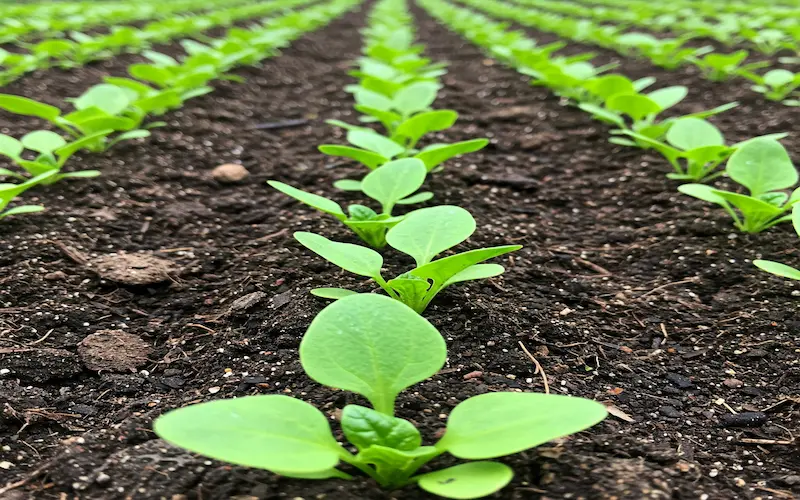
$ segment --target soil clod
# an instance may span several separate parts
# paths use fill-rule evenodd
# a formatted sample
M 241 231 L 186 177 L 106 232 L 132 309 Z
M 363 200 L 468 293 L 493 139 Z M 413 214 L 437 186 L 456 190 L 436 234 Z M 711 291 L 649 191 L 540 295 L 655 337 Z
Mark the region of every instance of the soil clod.
M 149 345 L 138 336 L 118 330 L 101 330 L 84 338 L 78 346 L 78 351 L 86 367 L 94 371 L 102 371 L 121 372 L 132 371 L 147 362 L 150 351 Z

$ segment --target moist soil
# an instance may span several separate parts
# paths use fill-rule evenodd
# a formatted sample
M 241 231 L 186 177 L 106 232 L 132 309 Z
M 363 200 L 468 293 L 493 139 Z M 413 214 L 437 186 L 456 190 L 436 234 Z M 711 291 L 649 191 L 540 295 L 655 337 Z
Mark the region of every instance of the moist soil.
M 317 144 L 343 142 L 342 132 L 323 123 L 325 119 L 355 120 L 346 72 L 359 53 L 365 13 L 354 11 L 298 41 L 262 66 L 236 71 L 247 83 L 218 82 L 216 91 L 167 116 L 167 125 L 142 142 L 124 144 L 106 154 L 84 156 L 74 164 L 104 172 L 98 179 L 61 183 L 29 192 L 24 201 L 46 203 L 45 214 L 6 219 L 0 232 L 0 486 L 2 499 L 432 499 L 414 486 L 387 493 L 368 480 L 299 481 L 205 459 L 167 445 L 151 432 L 152 420 L 165 411 L 194 402 L 254 394 L 287 393 L 310 402 L 335 419 L 338 410 L 358 397 L 319 386 L 304 375 L 296 351 L 304 329 L 326 303 L 307 292 L 317 286 L 344 286 L 367 293 L 376 287 L 327 264 L 291 239 L 293 230 L 314 231 L 340 241 L 356 242 L 343 226 L 265 186 L 272 178 L 346 202 L 358 202 L 356 195 L 334 191 L 332 181 L 363 174 L 358 168 L 318 153 Z M 677 193 L 666 162 L 654 155 L 609 144 L 607 128 L 445 30 L 416 9 L 420 37 L 432 58 L 451 62 L 437 106 L 461 113 L 457 126 L 433 139 L 442 143 L 484 136 L 492 139 L 486 150 L 450 162 L 427 182 L 437 204 L 462 205 L 475 216 L 479 228 L 462 249 L 509 243 L 525 246 L 501 261 L 508 269 L 503 277 L 447 289 L 425 314 L 448 341 L 449 359 L 443 371 L 399 396 L 397 415 L 417 423 L 428 443 L 442 433 L 450 409 L 469 396 L 493 391 L 545 391 L 544 376 L 551 392 L 592 398 L 610 405 L 613 415 L 592 429 L 502 460 L 514 468 L 515 480 L 493 499 L 558 498 L 792 498 L 800 494 L 800 461 L 795 436 L 800 435 L 797 285 L 755 270 L 751 260 L 761 257 L 797 263 L 796 236 L 788 225 L 757 235 L 738 234 L 723 211 Z M 791 110 L 762 100 L 741 82 L 711 84 L 683 71 L 667 72 L 627 60 L 619 70 L 634 77 L 654 74 L 661 85 L 688 84 L 691 94 L 677 112 L 712 107 L 737 98 L 743 105 L 715 119 L 730 143 L 762 133 L 792 132 L 784 142 L 795 158 L 800 157 L 800 127 Z M 105 74 L 123 74 L 128 57 L 66 72 L 55 69 L 26 77 L 3 90 L 52 102 L 79 94 Z M 130 266 L 138 284 L 124 284 L 126 272 L 102 276 L 92 263 L 119 254 L 161 257 L 152 285 L 138 283 L 148 264 Z M 211 169 L 223 163 L 241 163 L 251 174 L 238 184 L 223 184 L 210 177 Z M 2 115 L 1 132 L 16 134 L 42 126 L 35 120 Z M 388 273 L 406 270 L 411 262 L 387 251 Z M 523 345 L 544 369 L 539 373 Z

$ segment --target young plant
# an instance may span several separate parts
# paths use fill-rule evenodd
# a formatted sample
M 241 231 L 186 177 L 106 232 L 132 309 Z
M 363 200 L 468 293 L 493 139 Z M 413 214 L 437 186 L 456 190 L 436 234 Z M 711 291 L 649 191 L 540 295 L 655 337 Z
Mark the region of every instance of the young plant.
M 800 270 L 781 263 L 767 260 L 754 260 L 754 265 L 762 270 L 770 273 L 779 276 L 795 280 L 800 280 Z M 796 233 L 800 236 L 800 204 L 795 204 L 792 210 L 792 221 Z
M 38 184 L 43 183 L 51 178 L 56 173 L 51 171 L 43 173 L 20 184 L 6 183 L 0 183 L 0 219 L 10 216 L 44 211 L 44 207 L 40 205 L 22 205 L 7 209 L 9 203 L 22 193 Z M 0 169 L 0 175 L 7 175 L 7 171 Z
M 353 230 L 361 239 L 374 248 L 383 248 L 386 244 L 386 232 L 402 220 L 404 216 L 393 216 L 392 212 L 395 206 L 419 203 L 430 199 L 434 196 L 429 192 L 422 192 L 412 195 L 423 185 L 427 172 L 424 163 L 417 159 L 402 159 L 389 162 L 382 167 L 369 173 L 359 184 L 359 190 L 381 204 L 381 214 L 363 205 L 350 205 L 346 214 L 339 204 L 326 198 L 300 190 L 283 183 L 275 181 L 267 181 L 270 186 L 306 204 L 335 217 Z
M 417 210 L 409 214 L 386 233 L 386 242 L 393 248 L 414 258 L 416 265 L 414 269 L 387 281 L 382 277 L 383 257 L 373 250 L 356 245 L 332 241 L 315 233 L 297 232 L 293 235 L 301 244 L 330 262 L 352 273 L 371 278 L 391 297 L 402 302 L 421 314 L 437 294 L 450 285 L 460 282 L 495 277 L 505 272 L 503 266 L 496 264 L 481 264 L 487 260 L 520 249 L 521 245 L 510 245 L 473 250 L 434 260 L 435 256 L 466 240 L 475 231 L 476 225 L 472 216 L 464 209 L 454 206 L 439 206 Z M 349 290 L 338 288 L 313 289 L 311 294 L 335 300 L 356 293 Z
M 706 54 L 703 58 L 691 58 L 691 62 L 700 69 L 705 77 L 712 81 L 724 81 L 735 75 L 739 75 L 743 72 L 750 72 L 770 65 L 770 61 L 761 61 L 747 64 L 743 64 L 749 54 L 745 49 L 727 54 L 715 53 Z
M 506 465 L 489 459 L 514 454 L 589 428 L 607 417 L 605 406 L 588 399 L 548 394 L 501 392 L 483 394 L 463 400 L 450 413 L 444 435 L 432 445 L 423 445 L 421 434 L 411 421 L 394 416 L 397 396 L 407 388 L 436 374 L 446 363 L 446 345 L 440 334 L 429 322 L 398 302 L 371 293 L 348 297 L 326 307 L 310 324 L 300 346 L 300 361 L 308 376 L 320 384 L 362 395 L 373 408 L 350 403 L 342 409 L 340 427 L 350 446 L 340 446 L 332 432 L 328 416 L 309 404 L 286 395 L 249 396 L 192 405 L 164 414 L 153 423 L 156 434 L 167 442 L 214 459 L 267 470 L 283 476 L 306 479 L 354 479 L 350 472 L 361 471 L 386 489 L 395 489 L 414 483 L 430 493 L 447 498 L 468 499 L 484 497 L 501 489 L 511 481 L 514 472 Z M 469 462 L 421 474 L 421 468 L 446 453 Z
M 726 146 L 723 135 L 714 125 L 703 119 L 694 117 L 683 117 L 674 121 L 667 131 L 664 142 L 658 141 L 645 136 L 628 131 L 625 132 L 639 143 L 651 147 L 663 155 L 671 164 L 675 171 L 666 175 L 669 178 L 679 180 L 689 180 L 697 182 L 706 182 L 722 175 L 725 171 L 717 171 L 718 166 L 733 154 L 736 149 L 751 141 L 761 139 L 771 139 L 780 140 L 789 134 L 772 134 L 755 138 L 730 146 Z
M 789 105 L 796 106 L 800 105 L 800 100 L 794 99 L 790 99 L 784 100 L 800 87 L 800 73 L 794 73 L 785 69 L 774 69 L 767 72 L 762 76 L 751 72 L 742 72 L 741 74 L 755 83 L 751 88 L 753 90 L 764 95 L 767 99 L 775 101 L 784 101 L 784 104 Z
M 93 135 L 89 135 L 69 143 L 61 136 L 52 131 L 38 130 L 27 134 L 19 140 L 6 135 L 0 134 L 0 154 L 9 158 L 16 164 L 23 168 L 31 177 L 38 177 L 45 173 L 53 173 L 39 182 L 43 184 L 52 184 L 62 179 L 69 178 L 87 178 L 100 176 L 100 172 L 96 170 L 89 170 L 61 173 L 62 169 L 73 154 L 91 144 L 106 137 L 106 130 Z M 29 179 L 25 175 L 5 169 L 0 169 L 0 174 L 23 180 Z M 38 153 L 37 157 L 33 160 L 27 160 L 22 157 L 24 150 L 29 150 Z
M 795 185 L 798 180 L 798 174 L 785 148 L 774 139 L 755 139 L 744 144 L 729 159 L 726 170 L 730 178 L 749 190 L 749 195 L 716 189 L 703 184 L 686 184 L 679 187 L 679 191 L 690 196 L 722 206 L 733 218 L 735 227 L 743 232 L 756 233 L 791 219 L 791 215 L 785 215 L 800 199 L 800 188 L 788 195 L 782 191 Z

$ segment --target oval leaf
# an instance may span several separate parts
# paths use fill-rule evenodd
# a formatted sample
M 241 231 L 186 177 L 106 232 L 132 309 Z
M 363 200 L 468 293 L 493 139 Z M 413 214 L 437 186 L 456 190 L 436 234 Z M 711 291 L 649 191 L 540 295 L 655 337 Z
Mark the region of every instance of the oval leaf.
M 513 477 L 513 470 L 506 465 L 496 462 L 481 461 L 462 464 L 422 475 L 416 478 L 420 487 L 429 492 L 442 497 L 456 499 L 473 499 L 487 496 L 505 487 Z
M 328 306 L 313 320 L 300 344 L 300 360 L 308 376 L 322 384 L 360 394 L 367 398 L 378 412 L 392 415 L 396 396 L 400 391 L 433 375 L 443 366 L 446 358 L 445 342 L 439 333 L 428 321 L 400 302 L 385 296 L 372 294 L 360 294 L 341 299 Z
M 380 276 L 383 260 L 380 254 L 368 248 L 353 244 L 336 242 L 316 234 L 307 232 L 295 232 L 294 237 L 303 245 L 330 262 L 352 273 L 373 278 Z
M 334 216 L 340 220 L 346 219 L 346 216 L 339 204 L 333 201 L 318 195 L 300 190 L 278 181 L 267 181 L 269 185 L 277 190 L 294 198 L 314 208 Z
M 390 139 L 373 131 L 355 130 L 350 130 L 347 135 L 347 141 L 355 146 L 380 155 L 388 159 L 390 159 L 405 151 L 404 147 L 396 143 Z
M 746 143 L 735 151 L 727 163 L 727 172 L 733 180 L 749 189 L 753 197 L 768 192 L 787 188 L 796 184 L 798 180 L 798 174 L 785 148 L 778 141 L 767 139 L 761 139 Z
M 265 395 L 215 401 L 193 405 L 170 412 L 158 418 L 154 424 L 154 430 L 159 437 L 173 444 L 208 457 L 240 465 L 297 474 L 314 473 L 328 470 L 337 464 L 342 450 L 333 437 L 326 416 L 306 402 L 282 395 Z
M 606 417 L 607 411 L 603 405 L 594 401 L 582 398 L 547 394 L 498 392 L 484 394 L 467 399 L 455 407 L 449 417 L 445 435 L 435 446 L 440 449 L 445 450 L 458 458 L 476 460 L 505 456 L 529 449 L 557 438 L 581 431 L 594 425 Z
M 21 138 L 21 142 L 25 148 L 44 154 L 50 154 L 56 150 L 66 145 L 67 143 L 62 136 L 54 132 L 45 130 L 39 130 L 28 133 Z
M 39 117 L 52 122 L 62 113 L 59 108 L 45 104 L 23 97 L 4 94 L 0 94 L 0 108 L 5 109 L 13 113 Z
M 368 448 L 373 445 L 378 445 L 405 451 L 415 450 L 421 446 L 421 435 L 411 422 L 400 418 L 393 417 L 359 405 L 348 405 L 343 409 L 341 421 L 342 429 L 348 441 L 354 445 L 360 450 Z
M 428 263 L 438 254 L 466 240 L 475 230 L 476 224 L 474 219 L 469 212 L 461 207 L 445 205 L 421 209 L 411 213 L 401 222 L 387 232 L 386 239 L 388 244 L 394 248 L 413 257 L 418 267 Z
M 671 145 L 686 151 L 698 148 L 710 146 L 720 146 L 724 145 L 724 138 L 719 129 L 707 121 L 699 118 L 687 117 L 675 121 L 666 134 L 666 139 Z
M 755 260 L 754 265 L 766 272 L 782 277 L 789 278 L 795 280 L 800 280 L 800 270 L 794 268 L 790 266 L 781 263 L 765 260 Z
M 427 174 L 427 169 L 422 161 L 414 158 L 407 158 L 389 162 L 365 176 L 361 184 L 362 191 L 371 198 L 382 204 L 385 214 L 390 214 L 394 205 L 400 200 L 417 191 L 423 183 Z

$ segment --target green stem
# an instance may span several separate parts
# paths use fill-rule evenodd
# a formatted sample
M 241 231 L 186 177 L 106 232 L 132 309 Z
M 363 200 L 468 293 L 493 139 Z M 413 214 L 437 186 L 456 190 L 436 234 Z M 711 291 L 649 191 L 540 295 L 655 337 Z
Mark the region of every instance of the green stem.
M 396 292 L 392 289 L 381 275 L 378 275 L 373 278 L 381 287 L 385 291 L 393 298 L 396 300 L 400 300 L 400 298 Z

